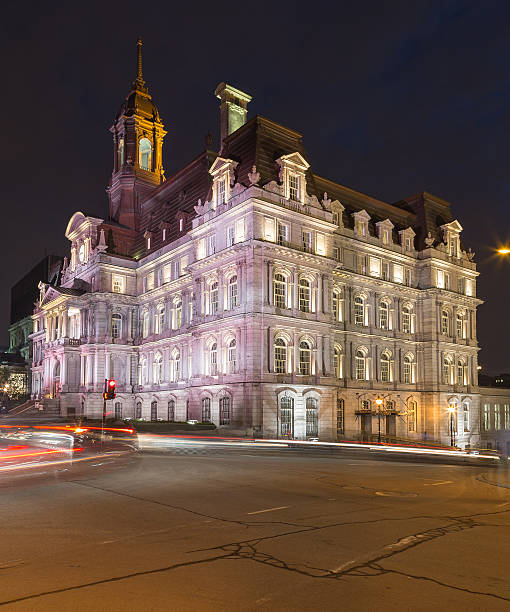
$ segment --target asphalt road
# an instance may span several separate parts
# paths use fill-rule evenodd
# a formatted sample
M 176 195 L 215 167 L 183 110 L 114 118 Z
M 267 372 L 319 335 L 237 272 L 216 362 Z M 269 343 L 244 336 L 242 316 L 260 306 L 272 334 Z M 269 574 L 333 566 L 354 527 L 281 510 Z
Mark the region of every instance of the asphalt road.
M 383 461 L 292 451 L 180 445 L 144 455 L 132 463 L 107 469 L 100 465 L 90 472 L 1 484 L 0 494 L 0 608 L 19 611 L 58 610 L 177 610 L 345 610 L 478 610 L 510 611 L 510 584 L 507 559 L 510 548 L 510 490 L 478 480 L 484 473 L 494 480 L 495 468 Z

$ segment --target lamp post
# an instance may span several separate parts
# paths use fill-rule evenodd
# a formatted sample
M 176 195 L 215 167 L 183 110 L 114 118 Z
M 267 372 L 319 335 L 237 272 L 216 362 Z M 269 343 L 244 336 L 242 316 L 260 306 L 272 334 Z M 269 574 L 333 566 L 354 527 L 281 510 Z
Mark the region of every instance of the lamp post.
M 449 415 L 450 423 L 449 421 L 450 427 L 450 444 L 453 448 L 454 444 L 454 420 L 455 406 L 449 403 L 448 408 Z
M 381 425 L 380 421 L 381 413 L 381 407 L 383 403 L 383 399 L 378 397 L 379 398 L 376 398 L 375 402 L 377 406 L 378 426 L 378 444 L 382 443 L 381 442 Z

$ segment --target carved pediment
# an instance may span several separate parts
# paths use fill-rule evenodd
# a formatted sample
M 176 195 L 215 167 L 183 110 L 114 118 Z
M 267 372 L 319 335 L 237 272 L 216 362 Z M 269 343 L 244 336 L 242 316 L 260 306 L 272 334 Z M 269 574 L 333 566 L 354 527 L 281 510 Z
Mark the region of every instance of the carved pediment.
M 295 152 L 290 154 L 284 155 L 278 158 L 275 162 L 280 166 L 287 165 L 296 169 L 304 173 L 310 166 L 310 165 L 299 152 Z

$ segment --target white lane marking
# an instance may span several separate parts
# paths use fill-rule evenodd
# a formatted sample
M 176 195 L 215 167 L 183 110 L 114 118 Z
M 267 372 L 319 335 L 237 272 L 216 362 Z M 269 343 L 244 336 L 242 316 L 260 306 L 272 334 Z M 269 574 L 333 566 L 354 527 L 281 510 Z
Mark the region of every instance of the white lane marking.
M 435 486 L 447 484 L 451 484 L 454 482 L 449 480 L 447 481 L 440 481 L 432 483 L 427 483 L 423 485 L 425 486 Z
M 285 509 L 289 508 L 289 506 L 284 506 L 280 507 L 277 507 L 266 509 L 261 510 L 247 513 L 248 515 L 252 515 L 269 512 L 278 510 Z

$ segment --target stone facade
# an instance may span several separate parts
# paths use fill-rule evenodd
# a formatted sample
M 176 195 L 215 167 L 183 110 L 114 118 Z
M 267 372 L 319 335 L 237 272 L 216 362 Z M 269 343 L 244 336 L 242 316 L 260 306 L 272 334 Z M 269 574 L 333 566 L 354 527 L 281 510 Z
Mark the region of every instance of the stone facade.
M 108 221 L 76 212 L 66 230 L 72 253 L 59 286 L 41 282 L 39 303 L 33 315 L 33 395 L 50 401 L 58 397 L 63 414 L 101 415 L 104 378 L 117 380 L 117 396 L 109 409 L 116 417 L 211 420 L 221 427 L 241 429 L 270 437 L 316 438 L 327 440 L 385 437 L 449 442 L 450 408 L 455 409 L 459 446 L 479 444 L 480 398 L 477 385 L 476 268 L 472 255 L 461 243 L 462 226 L 452 217 L 449 203 L 426 193 L 390 205 L 315 175 L 308 164 L 299 134 L 260 116 L 246 122 L 247 93 L 242 98 L 235 128 L 222 124 L 223 140 L 218 154 L 208 150 L 166 181 L 160 160 L 164 127 L 141 77 L 141 56 L 138 76 L 113 126 L 115 163 L 109 192 L 110 212 Z M 231 106 L 242 92 L 224 84 L 219 85 L 223 122 L 231 115 L 223 110 L 226 95 Z

